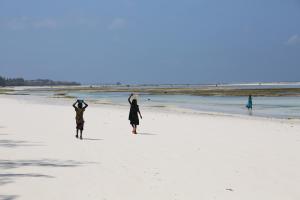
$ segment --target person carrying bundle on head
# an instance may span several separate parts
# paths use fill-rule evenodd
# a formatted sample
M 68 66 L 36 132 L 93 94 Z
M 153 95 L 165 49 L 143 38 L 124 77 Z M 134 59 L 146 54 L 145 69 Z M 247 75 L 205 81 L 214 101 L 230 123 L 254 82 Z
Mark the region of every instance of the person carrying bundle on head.
M 87 104 L 82 100 L 77 100 L 73 105 L 74 109 L 75 107 L 76 115 L 76 138 L 78 138 L 78 133 L 80 129 L 80 139 L 82 139 L 82 134 L 84 127 L 84 121 L 83 114 L 85 110 L 88 106 L 88 104 Z M 77 103 L 77 107 L 76 105 Z

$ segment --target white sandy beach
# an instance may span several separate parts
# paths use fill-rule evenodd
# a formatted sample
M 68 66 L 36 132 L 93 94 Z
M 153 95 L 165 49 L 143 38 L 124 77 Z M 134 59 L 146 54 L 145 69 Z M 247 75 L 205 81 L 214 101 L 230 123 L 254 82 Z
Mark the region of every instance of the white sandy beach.
M 21 100 L 22 96 L 11 98 L 0 96 L 1 113 L 0 122 L 0 199 L 11 200 L 16 199 L 35 200 L 180 200 L 212 200 L 216 199 L 225 200 L 300 200 L 300 122 L 288 120 L 275 120 L 259 118 L 224 116 L 162 111 L 140 108 L 144 117 L 138 130 L 139 135 L 132 135 L 128 119 L 128 108 L 90 105 L 85 113 L 85 123 L 84 140 L 75 139 L 75 112 L 72 106 L 45 104 Z

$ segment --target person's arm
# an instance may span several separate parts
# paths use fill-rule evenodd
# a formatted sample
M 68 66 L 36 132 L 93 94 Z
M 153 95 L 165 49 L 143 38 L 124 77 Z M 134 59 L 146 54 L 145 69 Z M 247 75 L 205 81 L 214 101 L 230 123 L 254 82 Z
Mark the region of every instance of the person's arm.
M 83 101 L 84 105 L 85 105 L 84 108 L 85 110 L 88 106 L 88 104 Z
M 131 105 L 131 101 L 130 100 L 133 95 L 133 93 L 131 93 L 128 99 L 129 104 Z
M 141 120 L 142 118 L 142 116 L 140 110 L 138 110 L 138 112 L 140 116 Z
M 73 105 L 73 106 L 76 110 L 76 105 L 78 101 L 78 99 Z

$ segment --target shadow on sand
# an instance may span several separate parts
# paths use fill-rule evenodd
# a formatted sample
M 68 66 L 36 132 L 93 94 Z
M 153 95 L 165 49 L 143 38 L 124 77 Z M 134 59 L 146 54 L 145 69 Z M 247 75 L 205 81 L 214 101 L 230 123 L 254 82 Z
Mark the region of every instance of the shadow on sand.
M 58 160 L 46 159 L 42 159 L 40 160 L 0 160 L 0 169 L 10 169 L 24 167 L 29 167 L 27 166 L 34 167 L 76 167 L 81 166 L 85 164 L 90 164 L 88 163 L 84 163 L 72 160 L 64 160 L 66 161 Z
M 0 178 L 0 186 L 3 185 L 10 184 L 16 182 L 18 179 L 23 178 L 55 178 L 55 177 L 48 175 L 44 174 L 30 173 L 5 173 L 4 174 L 5 170 L 18 168 L 25 167 L 33 167 L 54 168 L 60 168 L 73 167 L 77 167 L 82 166 L 86 164 L 90 164 L 92 163 L 84 162 L 80 162 L 72 160 L 61 160 L 45 159 L 41 159 L 39 160 L 0 160 L 0 171 L 1 169 Z M 7 200 L 12 200 L 17 198 L 20 196 L 12 195 L 2 195 L 1 197 L 0 195 L 0 200 L 2 199 Z
M 140 132 L 142 133 L 136 133 L 139 135 L 146 135 L 150 136 L 153 135 L 151 136 L 156 135 L 158 134 L 149 133 L 146 133 Z
M 95 141 L 100 141 L 104 139 L 92 138 L 84 138 L 83 136 L 82 140 L 86 140 Z
M 56 177 L 45 174 L 41 174 L 28 171 L 29 168 L 26 169 L 26 173 L 19 172 L 14 174 L 11 170 L 19 168 L 28 167 L 32 167 L 53 168 L 71 168 L 78 167 L 89 164 L 94 164 L 91 162 L 81 162 L 73 160 L 66 160 L 46 159 L 24 160 L 16 160 L 0 159 L 0 187 L 7 184 L 11 184 L 15 182 L 19 179 L 32 178 L 54 178 Z M 15 148 L 19 147 L 40 146 L 44 146 L 36 143 L 20 140 L 0 139 L 0 148 Z M 17 195 L 7 194 L 4 195 L 1 191 L 0 200 L 13 200 L 21 197 Z M 0 133 L 2 135 L 9 135 L 4 133 Z M 87 138 L 93 140 L 95 139 Z M 8 171 L 5 170 L 10 170 Z
M 24 178 L 28 177 L 33 178 L 53 178 L 55 177 L 41 174 L 30 173 L 26 174 L 14 173 L 6 173 L 2 174 L 1 172 L 0 177 L 0 186 L 3 185 L 11 183 L 13 183 L 13 178 Z
M 0 133 L 0 135 L 9 135 L 5 133 L 4 133 Z M 6 127 L 0 126 L 0 129 L 2 129 Z M 1 199 L 0 198 L 0 200 L 1 200 Z
M 14 200 L 18 198 L 20 196 L 14 195 L 0 195 L 0 200 Z
M 6 139 L 4 140 L 0 140 L 0 147 L 10 148 L 14 148 L 28 146 L 41 146 L 43 145 L 27 142 L 28 141 L 16 140 L 10 140 Z

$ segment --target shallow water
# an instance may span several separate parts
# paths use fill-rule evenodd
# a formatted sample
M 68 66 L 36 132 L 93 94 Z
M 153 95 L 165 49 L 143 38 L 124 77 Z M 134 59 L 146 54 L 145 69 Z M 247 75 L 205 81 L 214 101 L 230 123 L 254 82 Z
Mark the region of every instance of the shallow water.
M 280 118 L 296 118 L 300 119 L 300 97 L 296 96 L 282 97 L 253 97 L 253 108 L 252 112 L 249 112 L 246 107 L 248 97 L 229 96 L 203 96 L 181 95 L 156 95 L 143 93 L 139 93 L 138 102 L 142 108 L 145 107 L 170 107 L 175 107 L 200 111 L 209 112 L 216 112 L 232 114 L 237 114 L 258 116 Z M 67 96 L 79 99 L 91 100 L 95 100 L 100 103 L 119 105 L 128 105 L 127 101 L 129 94 L 128 92 L 91 92 L 81 91 L 79 92 L 71 92 L 60 96 L 62 97 Z M 233 84 L 221 85 L 217 87 L 242 88 L 242 89 L 249 88 L 300 88 L 300 83 L 279 84 L 275 83 L 267 83 L 261 84 L 257 83 L 255 84 Z M 48 91 L 32 90 L 28 94 L 35 96 L 48 97 L 52 97 L 57 95 L 57 91 L 53 90 Z M 190 87 L 207 87 L 207 85 L 188 85 Z M 170 85 L 169 87 L 187 87 L 187 85 Z M 18 94 L 27 92 L 21 88 L 16 93 Z M 134 86 L 137 88 L 143 88 L 149 86 Z M 166 87 L 166 85 L 159 85 L 156 87 Z
M 206 97 L 202 96 L 180 95 L 161 95 L 139 94 L 138 103 L 143 107 L 164 107 L 175 106 L 181 108 L 190 109 L 199 111 L 218 112 L 232 114 L 237 114 L 258 116 L 280 118 L 300 118 L 300 97 L 253 97 L 253 111 L 249 112 L 246 107 L 248 97 L 216 96 L 208 96 Z M 81 92 L 79 93 L 68 93 L 68 95 L 73 96 L 79 99 L 96 100 L 100 102 L 121 105 L 126 105 L 128 104 L 127 100 L 129 93 L 125 92 L 117 92 L 87 93 Z

